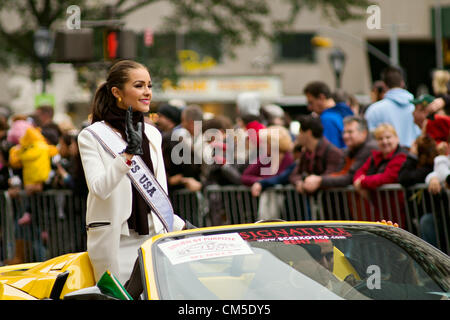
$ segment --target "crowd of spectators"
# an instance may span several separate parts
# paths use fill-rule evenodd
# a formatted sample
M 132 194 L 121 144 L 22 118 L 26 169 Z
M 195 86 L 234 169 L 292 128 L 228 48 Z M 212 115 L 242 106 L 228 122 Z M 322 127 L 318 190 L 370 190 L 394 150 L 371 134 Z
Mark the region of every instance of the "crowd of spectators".
M 449 185 L 449 169 L 450 95 L 447 82 L 438 89 L 433 85 L 434 95 L 427 94 L 416 97 L 406 89 L 402 70 L 390 66 L 383 71 L 380 81 L 374 82 L 370 104 L 362 107 L 355 98 L 341 90 L 332 92 L 326 83 L 319 81 L 309 82 L 303 90 L 308 102 L 309 113 L 292 119 L 278 105 L 261 105 L 257 96 L 247 93 L 237 98 L 237 118 L 235 122 L 225 117 L 203 114 L 199 107 L 192 105 L 181 107 L 168 104 L 161 107 L 156 125 L 171 141 L 162 145 L 166 150 L 166 161 L 171 162 L 179 155 L 178 149 L 192 153 L 184 159 L 200 159 L 178 168 L 176 175 L 169 173 L 169 189 L 186 188 L 192 191 L 200 190 L 212 184 L 223 185 L 242 185 L 250 187 L 251 194 L 255 197 L 261 197 L 267 187 L 292 184 L 299 194 L 312 194 L 322 189 L 353 186 L 358 198 L 367 200 L 375 209 L 375 220 L 384 219 L 381 213 L 390 211 L 394 217 L 399 217 L 399 224 L 405 226 L 403 192 L 381 195 L 373 191 L 384 185 L 401 183 L 405 188 L 420 183 L 427 183 L 429 193 L 436 195 Z M 169 114 L 171 118 L 171 127 L 180 129 L 178 137 L 184 136 L 183 142 L 193 147 L 180 148 L 180 140 L 176 139 L 164 128 Z M 424 211 L 420 221 L 423 230 L 433 229 L 428 210 Z M 299 132 L 288 131 L 290 121 L 299 121 Z M 434 76 L 434 84 L 449 72 L 438 71 Z M 238 150 L 241 137 L 245 142 L 245 150 Z M 354 212 L 354 217 L 364 221 L 360 212 Z M 202 129 L 194 130 L 195 123 L 203 125 Z M 221 134 L 211 134 L 210 129 L 215 129 Z M 276 156 L 270 156 L 275 150 Z M 272 150 L 274 142 L 277 146 Z
M 199 191 L 210 185 L 243 185 L 249 187 L 253 196 L 258 197 L 270 186 L 292 184 L 299 194 L 313 194 L 321 189 L 353 186 L 360 197 L 376 203 L 390 203 L 374 198 L 373 190 L 385 184 L 399 183 L 406 187 L 419 183 L 427 183 L 429 193 L 438 194 L 449 184 L 449 170 L 450 94 L 447 81 L 443 84 L 439 79 L 449 75 L 446 71 L 436 72 L 433 84 L 434 94 L 415 97 L 406 89 L 401 70 L 389 66 L 373 85 L 370 105 L 363 106 L 352 96 L 341 90 L 333 93 L 326 83 L 319 81 L 310 82 L 303 89 L 310 113 L 292 119 L 282 107 L 272 104 L 263 105 L 257 94 L 247 93 L 239 95 L 236 104 L 237 117 L 235 121 L 225 116 L 205 113 L 199 106 L 170 102 L 159 106 L 154 124 L 162 133 L 162 145 L 170 193 L 180 189 Z M 12 115 L 3 109 L 0 113 L 0 187 L 14 197 L 23 189 L 28 195 L 48 189 L 69 189 L 82 197 L 88 193 L 78 152 L 76 127 L 71 126 L 64 128 L 55 124 L 51 107 L 41 106 L 31 115 Z M 33 218 L 25 211 L 19 223 L 26 224 Z M 295 133 L 289 123 L 299 121 L 299 131 Z M 421 221 L 425 229 L 432 223 L 428 216 Z M 221 223 L 224 217 L 214 217 L 214 223 Z
M 34 113 L 26 115 L 16 114 L 11 114 L 7 108 L 2 108 L 0 115 L 0 190 L 7 190 L 11 196 L 15 196 L 22 190 L 29 195 L 49 189 L 69 189 L 78 194 L 87 194 L 87 188 L 85 183 L 83 170 L 79 157 L 77 139 L 78 130 L 73 124 L 65 122 L 58 124 L 53 121 L 54 110 L 52 106 L 43 105 L 36 108 Z

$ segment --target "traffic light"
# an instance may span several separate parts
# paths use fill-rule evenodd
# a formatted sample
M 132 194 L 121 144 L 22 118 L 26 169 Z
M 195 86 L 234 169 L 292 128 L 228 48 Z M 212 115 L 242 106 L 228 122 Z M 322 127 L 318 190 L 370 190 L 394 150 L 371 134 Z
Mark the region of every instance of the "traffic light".
M 104 55 L 105 59 L 109 60 L 113 60 L 117 58 L 118 54 L 118 31 L 114 30 L 110 30 L 106 32 L 105 36 Z
M 104 57 L 106 60 L 125 59 L 136 59 L 136 35 L 133 31 L 127 30 L 107 29 L 109 30 L 105 30 L 104 37 Z
M 56 62 L 88 62 L 93 60 L 94 54 L 94 37 L 92 29 L 80 29 L 78 30 L 68 30 L 60 31 L 56 32 L 55 41 L 55 58 L 54 56 Z

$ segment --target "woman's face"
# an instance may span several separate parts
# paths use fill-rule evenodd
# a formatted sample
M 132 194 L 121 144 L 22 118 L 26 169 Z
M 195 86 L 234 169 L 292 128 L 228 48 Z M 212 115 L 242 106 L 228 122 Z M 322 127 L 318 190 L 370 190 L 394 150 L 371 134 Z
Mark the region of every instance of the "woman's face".
M 385 157 L 387 155 L 396 149 L 399 143 L 399 140 L 397 136 L 391 132 L 386 130 L 387 131 L 384 131 L 376 137 L 377 144 L 379 149 Z
M 121 98 L 121 101 L 117 103 L 118 107 L 125 109 L 132 105 L 133 111 L 148 112 L 150 109 L 150 104 L 152 96 L 152 84 L 149 72 L 144 68 L 139 68 L 137 69 L 131 69 L 129 72 L 129 79 L 124 85 L 122 89 L 117 89 L 115 94 L 116 98 Z

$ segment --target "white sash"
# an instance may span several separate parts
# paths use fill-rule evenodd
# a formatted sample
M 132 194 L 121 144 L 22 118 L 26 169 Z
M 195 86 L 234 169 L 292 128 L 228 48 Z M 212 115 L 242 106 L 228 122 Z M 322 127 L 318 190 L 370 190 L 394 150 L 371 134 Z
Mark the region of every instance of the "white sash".
M 174 212 L 167 194 L 157 181 L 140 156 L 134 155 L 132 159 L 131 169 L 127 174 L 133 184 L 152 209 L 168 232 L 173 231 Z M 121 137 L 102 121 L 93 124 L 86 128 L 101 144 L 105 150 L 115 158 L 124 150 L 127 144 Z

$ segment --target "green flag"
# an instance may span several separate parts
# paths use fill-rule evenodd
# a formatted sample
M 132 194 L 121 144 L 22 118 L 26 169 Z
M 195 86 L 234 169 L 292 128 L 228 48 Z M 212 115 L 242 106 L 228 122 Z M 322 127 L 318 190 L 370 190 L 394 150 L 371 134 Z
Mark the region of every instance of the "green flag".
M 111 296 L 121 300 L 133 300 L 132 298 L 126 290 L 114 275 L 113 275 L 107 270 L 102 276 L 98 282 L 97 285 L 103 294 Z

